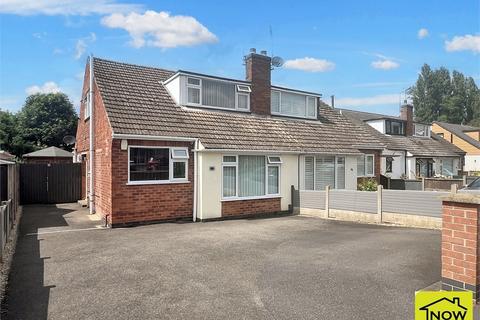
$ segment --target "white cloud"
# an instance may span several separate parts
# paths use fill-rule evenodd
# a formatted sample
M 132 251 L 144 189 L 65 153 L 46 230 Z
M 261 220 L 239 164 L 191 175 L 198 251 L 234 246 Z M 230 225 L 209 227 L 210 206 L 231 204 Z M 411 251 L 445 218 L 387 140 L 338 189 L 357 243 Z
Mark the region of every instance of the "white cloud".
M 77 40 L 75 48 L 75 51 L 74 58 L 77 60 L 81 58 L 85 52 L 88 46 L 87 42 L 92 43 L 96 41 L 96 34 L 92 32 L 91 32 L 89 36 L 82 38 Z
M 147 11 L 143 14 L 139 14 L 134 12 L 126 15 L 118 13 L 113 14 L 103 18 L 101 23 L 105 26 L 111 28 L 118 28 L 126 30 L 132 38 L 131 45 L 137 48 L 147 46 L 163 48 L 172 48 L 180 46 L 192 46 L 204 43 L 213 43 L 218 41 L 218 38 L 192 16 L 180 16 L 182 15 L 173 16 L 166 12 Z
M 419 29 L 419 30 L 417 35 L 419 39 L 423 39 L 429 36 L 429 32 L 428 29 L 424 28 L 423 28 Z
M 40 86 L 38 85 L 29 86 L 31 87 L 26 88 L 25 92 L 29 95 L 40 93 L 46 94 L 51 93 L 56 93 L 61 91 L 60 87 L 54 82 L 53 81 L 49 81 Z
M 334 70 L 335 66 L 335 63 L 324 59 L 319 59 L 308 57 L 300 58 L 291 60 L 287 60 L 284 64 L 284 67 L 288 69 L 293 69 L 305 71 L 310 72 L 324 72 Z
M 365 97 L 353 98 L 355 97 L 337 98 L 335 103 L 340 107 L 348 107 L 367 106 L 384 105 L 399 104 L 399 94 L 386 94 L 384 95 L 378 95 L 369 97 Z
M 371 64 L 372 67 L 376 69 L 389 70 L 398 68 L 400 66 L 399 63 L 395 62 L 396 61 L 386 59 L 382 59 L 382 60 L 373 61 Z
M 0 3 L 0 13 L 20 15 L 79 15 L 102 14 L 106 14 L 136 11 L 141 10 L 142 6 L 137 4 L 123 4 L 118 3 L 114 0 L 32 0 L 2 0 Z
M 472 35 L 468 34 L 464 36 L 455 36 L 451 41 L 445 41 L 445 47 L 446 51 L 450 52 L 457 51 L 471 51 L 474 53 L 480 53 L 480 35 Z

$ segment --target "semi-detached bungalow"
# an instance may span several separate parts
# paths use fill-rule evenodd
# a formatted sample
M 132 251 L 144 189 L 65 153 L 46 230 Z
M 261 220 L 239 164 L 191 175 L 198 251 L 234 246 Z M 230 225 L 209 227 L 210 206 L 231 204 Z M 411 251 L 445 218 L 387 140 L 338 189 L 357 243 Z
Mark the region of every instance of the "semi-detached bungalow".
M 430 178 L 435 176 L 450 177 L 455 176 L 461 173 L 463 160 L 465 152 L 433 133 L 430 124 L 418 122 L 414 120 L 412 105 L 404 104 L 401 108 L 400 116 L 393 116 L 343 109 L 341 113 L 357 124 L 363 126 L 379 139 L 386 147 L 382 152 L 380 173 L 385 176 L 396 179 L 403 178 L 414 179 L 420 177 Z
M 184 71 L 174 71 L 90 58 L 86 67 L 75 151 L 77 161 L 85 163 L 87 169 L 87 188 L 91 210 L 103 215 L 112 226 L 178 219 L 203 220 L 287 211 L 291 200 L 291 187 L 310 190 L 323 190 L 327 185 L 339 189 L 357 189 L 357 169 L 361 167 L 362 175 L 378 178 L 382 144 L 365 129 L 354 124 L 335 110 L 321 103 L 320 94 L 271 85 L 271 57 L 251 51 L 244 59 L 246 67 L 246 80 L 230 79 Z

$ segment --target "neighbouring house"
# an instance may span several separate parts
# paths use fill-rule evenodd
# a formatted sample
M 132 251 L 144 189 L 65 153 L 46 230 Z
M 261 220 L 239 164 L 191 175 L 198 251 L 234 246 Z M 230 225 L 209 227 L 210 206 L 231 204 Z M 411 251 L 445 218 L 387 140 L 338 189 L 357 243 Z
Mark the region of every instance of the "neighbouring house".
M 6 160 L 4 161 L 14 162 L 15 160 L 15 156 L 4 150 L 0 150 L 0 160 Z
M 381 141 L 387 147 L 382 151 L 380 170 L 382 175 L 395 179 L 403 178 L 414 179 L 421 177 L 450 177 L 458 175 L 462 168 L 463 163 L 464 151 L 442 139 L 433 133 L 429 124 L 414 121 L 412 105 L 404 104 L 401 108 L 400 116 L 391 116 L 380 114 L 343 109 L 339 111 L 357 124 L 365 127 Z
M 184 71 L 172 71 L 93 58 L 87 61 L 75 150 L 77 161 L 85 163 L 88 181 L 87 186 L 91 210 L 105 217 L 111 226 L 180 219 L 204 220 L 287 211 L 291 202 L 291 187 L 309 190 L 323 190 L 327 185 L 339 189 L 357 189 L 357 158 L 363 156 L 365 160 L 361 174 L 378 178 L 379 172 L 375 167 L 383 147 L 378 139 L 331 108 L 320 103 L 321 94 L 271 85 L 271 58 L 264 52 L 259 54 L 252 50 L 244 59 L 246 67 L 246 81 Z M 94 137 L 90 142 L 90 131 Z
M 53 146 L 46 148 L 40 150 L 25 154 L 22 157 L 25 163 L 31 164 L 36 163 L 48 164 L 57 163 L 72 163 L 74 158 L 73 153 Z
M 468 172 L 480 172 L 480 128 L 464 125 L 454 124 L 435 121 L 432 125 L 432 132 L 443 138 L 447 141 L 455 145 L 466 153 L 463 171 Z

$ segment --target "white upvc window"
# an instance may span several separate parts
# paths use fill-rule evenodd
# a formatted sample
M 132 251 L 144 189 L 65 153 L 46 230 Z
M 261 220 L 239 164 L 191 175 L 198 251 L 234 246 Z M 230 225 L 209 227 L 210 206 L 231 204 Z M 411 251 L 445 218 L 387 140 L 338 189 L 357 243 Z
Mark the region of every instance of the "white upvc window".
M 89 118 L 91 116 L 90 103 L 90 95 L 89 91 L 87 91 L 86 96 L 84 100 L 85 101 L 84 110 L 84 118 L 85 120 Z
M 317 116 L 317 97 L 309 95 L 299 93 L 280 90 L 271 90 L 271 113 L 273 114 L 296 117 L 306 118 L 310 118 L 315 119 Z
M 202 79 L 198 78 L 187 77 L 187 103 L 191 105 L 201 105 L 202 101 L 201 100 L 201 89 Z
M 280 195 L 280 171 L 281 162 L 271 163 L 268 162 L 268 157 L 256 155 L 224 155 L 222 161 L 222 199 L 243 199 L 258 198 L 276 196 Z M 281 160 L 279 156 L 277 160 Z
M 372 154 L 365 154 L 358 157 L 357 158 L 357 177 L 372 177 L 376 174 L 374 169 L 375 165 L 374 155 Z
M 176 148 L 152 146 L 128 146 L 128 184 L 154 184 L 178 182 L 188 182 L 188 158 L 189 160 L 188 148 Z
M 204 77 L 203 78 L 197 77 L 186 76 L 186 97 L 184 97 L 186 105 L 203 107 L 227 110 L 246 111 L 250 110 L 250 95 L 251 89 L 249 85 L 245 84 L 238 84 L 233 81 Z
M 429 126 L 424 124 L 414 124 L 414 134 L 415 136 L 424 137 L 428 137 L 429 135 Z
M 341 156 L 305 156 L 304 161 L 304 186 L 305 190 L 325 190 L 326 185 L 336 189 L 345 189 L 345 157 Z

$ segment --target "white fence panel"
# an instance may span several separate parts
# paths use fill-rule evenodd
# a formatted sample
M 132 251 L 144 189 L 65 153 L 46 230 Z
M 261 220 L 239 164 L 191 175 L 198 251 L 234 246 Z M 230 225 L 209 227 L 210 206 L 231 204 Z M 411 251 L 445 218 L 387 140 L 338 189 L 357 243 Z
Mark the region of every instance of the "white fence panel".
M 371 213 L 377 213 L 377 193 L 368 191 L 344 190 L 331 190 L 330 192 L 329 203 L 330 209 L 353 211 Z
M 382 205 L 382 211 L 387 212 L 407 214 L 440 217 L 442 216 L 442 202 L 441 197 L 449 194 L 446 192 L 424 191 L 391 190 L 383 190 Z
M 317 209 L 325 209 L 326 192 L 324 191 L 306 191 L 302 190 L 301 192 L 300 190 L 300 207 L 306 208 Z

